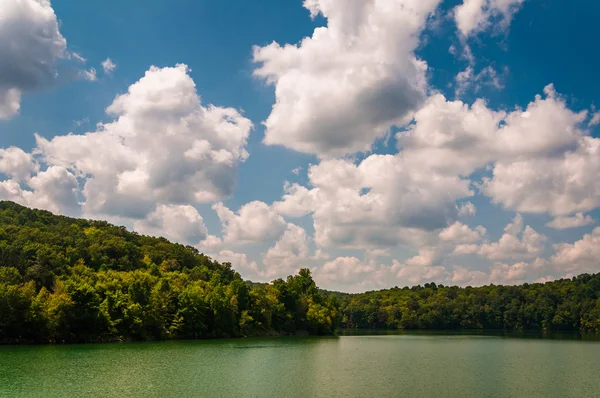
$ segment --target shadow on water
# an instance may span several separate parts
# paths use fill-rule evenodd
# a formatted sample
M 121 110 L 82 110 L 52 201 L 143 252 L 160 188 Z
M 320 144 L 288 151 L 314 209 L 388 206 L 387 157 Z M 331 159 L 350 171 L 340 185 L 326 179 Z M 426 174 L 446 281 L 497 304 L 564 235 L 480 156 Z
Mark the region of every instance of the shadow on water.
M 294 349 L 300 349 L 339 339 L 338 335 L 332 336 L 292 336 L 258 337 L 223 339 L 175 340 L 145 341 L 137 341 L 94 343 L 31 345 L 0 345 L 0 353 L 11 350 L 47 352 L 66 350 L 77 351 L 86 352 L 90 351 L 131 350 L 169 351 L 205 347 L 213 349 L 223 348 L 234 349 L 261 349 L 265 348 Z
M 454 337 L 458 337 L 462 336 L 469 337 L 487 337 L 504 338 L 527 339 L 562 340 L 600 342 L 600 334 L 572 332 L 527 331 L 484 330 L 397 330 L 375 329 L 341 329 L 336 333 L 340 336 L 427 336 Z

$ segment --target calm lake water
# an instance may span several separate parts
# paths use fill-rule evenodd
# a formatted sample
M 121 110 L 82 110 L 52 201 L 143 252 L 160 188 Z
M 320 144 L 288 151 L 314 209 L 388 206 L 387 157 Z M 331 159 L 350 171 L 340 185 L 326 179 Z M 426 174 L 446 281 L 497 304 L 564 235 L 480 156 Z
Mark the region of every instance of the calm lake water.
M 321 338 L 283 338 L 188 342 L 168 342 L 54 346 L 0 346 L 0 397 L 404 397 L 600 397 L 600 342 L 571 339 L 548 339 L 514 338 L 496 335 L 388 334 Z

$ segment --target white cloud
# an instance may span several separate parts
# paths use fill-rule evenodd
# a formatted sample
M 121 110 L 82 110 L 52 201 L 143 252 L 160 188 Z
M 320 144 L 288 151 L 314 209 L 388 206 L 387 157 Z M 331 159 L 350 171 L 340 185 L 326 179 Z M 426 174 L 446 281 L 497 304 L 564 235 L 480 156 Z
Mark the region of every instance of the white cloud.
M 589 121 L 588 124 L 589 127 L 593 127 L 599 124 L 600 124 L 600 111 L 596 111 L 592 116 Z
M 598 260 L 600 257 L 600 227 L 593 229 L 592 233 L 584 235 L 582 239 L 571 244 L 567 243 L 556 244 L 554 247 L 556 254 L 552 256 L 550 260 L 558 272 L 567 277 L 571 277 L 583 273 L 595 273 L 600 272 L 600 264 Z
M 403 263 L 394 260 L 393 265 L 393 269 L 397 271 L 396 276 L 397 280 L 406 285 L 415 285 L 417 284 L 438 281 L 445 277 L 447 271 L 445 267 L 440 265 L 434 265 L 435 258 L 428 248 L 417 256 L 410 259 Z
M 465 70 L 458 73 L 455 78 L 456 83 L 455 96 L 459 97 L 472 88 L 474 92 L 478 92 L 484 85 L 492 86 L 496 89 L 502 89 L 504 86 L 502 82 L 502 78 L 492 66 L 487 66 L 477 73 L 474 72 L 474 67 L 470 64 Z
M 494 203 L 502 204 L 504 207 L 523 212 L 538 213 L 549 213 L 559 216 L 569 215 L 578 212 L 584 212 L 600 207 L 600 183 L 597 177 L 600 173 L 600 139 L 585 137 L 578 142 L 575 149 L 552 156 L 537 158 L 533 157 L 529 159 L 513 162 L 500 162 L 495 165 L 492 178 L 484 181 L 484 193 L 491 197 Z
M 137 220 L 134 224 L 134 229 L 140 233 L 153 236 L 162 236 L 168 239 L 182 243 L 192 245 L 197 244 L 207 238 L 208 232 L 201 216 L 194 207 L 187 205 L 160 205 L 143 220 Z
M 301 268 L 305 266 L 310 259 L 310 251 L 308 243 L 308 238 L 304 229 L 294 224 L 288 224 L 287 229 L 273 247 L 269 248 L 263 258 L 264 269 L 263 275 L 270 278 L 281 277 L 296 273 Z
M 76 52 L 71 51 L 66 54 L 67 58 L 72 59 L 80 63 L 85 64 L 87 61 L 88 60 Z
M 559 216 L 555 218 L 550 222 L 546 224 L 547 227 L 560 230 L 580 227 L 595 224 L 595 220 L 591 216 L 581 213 L 577 213 L 572 216 Z
M 213 208 L 217 213 L 222 225 L 224 234 L 223 242 L 227 244 L 238 244 L 257 243 L 276 240 L 283 234 L 287 227 L 285 220 L 274 210 L 263 202 L 255 201 L 242 206 L 236 214 L 221 203 L 213 204 Z
M 367 281 L 371 282 L 374 273 L 378 268 L 372 264 L 365 264 L 356 257 L 339 257 L 314 270 L 314 277 L 320 286 L 331 288 L 348 287 L 346 286 L 359 285 Z
M 543 251 L 545 242 L 547 239 L 544 235 L 540 234 L 528 225 L 523 230 L 523 217 L 518 213 L 512 223 L 506 226 L 504 233 L 498 242 L 484 243 L 479 247 L 478 254 L 493 260 L 510 259 L 530 259 L 539 256 Z
M 78 183 L 76 177 L 63 167 L 57 166 L 51 166 L 47 170 L 39 172 L 23 183 L 10 179 L 0 182 L 0 199 L 14 201 L 23 205 L 69 215 L 76 215 L 79 209 L 79 205 L 77 197 L 77 191 Z
M 311 37 L 305 38 L 297 45 L 289 44 L 282 46 L 276 43 L 254 48 L 254 61 L 259 64 L 254 74 L 275 86 L 276 102 L 265 124 L 266 128 L 264 142 L 269 145 L 282 145 L 295 150 L 327 157 L 368 150 L 375 139 L 383 137 L 391 126 L 404 124 L 410 121 L 412 111 L 418 108 L 425 98 L 427 63 L 416 58 L 414 51 L 419 44 L 419 34 L 424 29 L 427 20 L 438 6 L 439 0 L 352 0 L 308 0 L 303 3 L 313 17 L 321 13 L 327 20 L 327 26 L 316 28 Z
M 308 203 L 312 207 L 316 242 L 320 247 L 336 246 L 366 249 L 388 247 L 423 239 L 430 231 L 447 226 L 447 221 L 456 218 L 458 210 L 455 203 L 458 198 L 471 196 L 467 181 L 454 176 L 437 175 L 406 163 L 402 157 L 389 155 L 372 155 L 356 165 L 346 160 L 336 160 L 324 161 L 309 169 L 309 180 L 314 187 L 310 192 L 310 197 L 314 199 L 306 202 L 303 198 L 307 196 L 306 190 L 295 190 L 299 203 Z M 296 202 L 287 196 L 284 203 L 290 204 Z
M 503 30 L 507 29 L 514 15 L 519 9 L 525 0 L 464 0 L 463 3 L 455 7 L 454 12 L 454 17 L 458 28 L 462 35 L 467 36 L 476 34 L 485 30 L 492 26 L 495 30 Z
M 440 232 L 439 236 L 442 241 L 451 242 L 457 244 L 466 244 L 475 242 L 479 241 L 483 239 L 486 233 L 486 229 L 481 226 L 476 227 L 474 230 L 469 227 L 468 226 L 457 221 L 449 227 L 444 229 Z
M 493 176 L 483 180 L 482 192 L 492 198 L 493 202 L 519 212 L 550 213 L 557 215 L 565 215 L 592 210 L 600 205 L 600 185 L 595 177 L 600 171 L 600 140 L 589 137 L 589 132 L 582 128 L 587 118 L 587 111 L 575 112 L 567 107 L 564 99 L 556 93 L 553 86 L 549 85 L 544 89 L 545 97 L 539 96 L 524 109 L 517 109 L 509 113 L 493 111 L 482 100 L 478 100 L 470 107 L 460 101 L 448 101 L 441 95 L 432 95 L 423 108 L 416 113 L 414 126 L 396 136 L 406 163 L 444 175 L 456 174 L 466 176 L 485 166 L 491 166 Z
M 56 73 L 55 66 L 57 59 L 66 58 L 66 40 L 60 33 L 57 18 L 49 0 L 0 0 L 0 119 L 8 119 L 19 113 L 21 94 L 31 91 L 50 85 L 55 79 Z
M 57 136 L 49 140 L 36 135 L 38 147 L 36 151 L 47 164 L 65 167 L 75 175 L 84 179 L 82 193 L 86 200 L 83 209 L 86 214 L 143 218 L 159 204 L 181 204 L 213 202 L 231 195 L 236 178 L 238 164 L 247 158 L 245 144 L 253 124 L 234 109 L 202 105 L 186 65 L 162 68 L 151 67 L 139 81 L 130 86 L 127 93 L 116 97 L 106 111 L 118 118 L 113 122 L 100 125 L 97 131 L 79 135 Z
M 37 171 L 39 167 L 34 161 L 31 155 L 16 147 L 10 147 L 5 149 L 0 148 L 0 172 L 5 174 L 17 181 L 27 180 L 31 174 Z
M 466 217 L 470 216 L 471 217 L 476 215 L 477 209 L 475 205 L 474 205 L 470 202 L 464 202 L 459 208 L 458 216 L 461 217 Z
M 522 160 L 553 156 L 578 145 L 584 133 L 579 127 L 586 117 L 586 111 L 576 113 L 567 108 L 564 99 L 557 94 L 551 84 L 544 89 L 545 98 L 539 95 L 529 104 L 525 110 L 517 109 L 509 113 L 489 109 L 484 101 L 478 98 L 471 107 L 460 101 L 448 101 L 441 95 L 435 95 L 429 98 L 425 106 L 416 113 L 414 125 L 406 131 L 397 134 L 398 145 L 404 152 L 404 156 L 409 162 L 422 167 L 432 168 L 438 173 L 468 175 L 477 169 L 497 161 L 507 164 Z
M 96 69 L 92 67 L 88 70 L 83 70 L 79 71 L 79 77 L 84 80 L 91 81 L 96 81 L 97 79 L 97 74 Z
M 249 260 L 247 254 L 234 252 L 230 250 L 223 250 L 216 254 L 209 255 L 210 257 L 222 263 L 230 263 L 235 271 L 240 272 L 244 278 L 253 277 L 257 279 L 250 279 L 255 282 L 262 278 L 258 264 L 254 261 Z
M 105 74 L 107 75 L 111 75 L 116 68 L 118 66 L 109 58 L 108 58 L 102 62 L 101 65 Z
M 489 282 L 489 275 L 481 271 L 477 270 L 471 270 L 465 267 L 459 266 L 454 266 L 452 272 L 449 276 L 447 280 L 448 284 L 462 286 L 481 286 Z
M 521 211 L 550 212 L 562 208 L 566 215 L 598 207 L 597 183 L 590 177 L 597 174 L 594 161 L 600 158 L 592 149 L 598 140 L 589 137 L 583 126 L 588 117 L 586 111 L 576 112 L 567 107 L 564 99 L 550 85 L 524 109 L 518 108 L 508 112 L 491 110 L 482 99 L 469 106 L 460 101 L 447 101 L 442 95 L 433 95 L 415 115 L 415 124 L 397 135 L 400 152 L 395 155 L 371 155 L 358 162 L 348 159 L 328 159 L 308 169 L 309 187 L 286 183 L 283 199 L 272 206 L 281 214 L 291 217 L 301 217 L 312 214 L 316 245 L 322 249 L 341 248 L 366 250 L 366 260 L 359 264 L 373 265 L 378 257 L 368 254 L 374 250 L 402 247 L 417 250 L 419 254 L 396 265 L 404 281 L 417 280 L 419 275 L 440 275 L 440 281 L 472 283 L 517 280 L 512 276 L 524 273 L 518 269 L 528 268 L 525 279 L 535 280 L 549 275 L 548 270 L 535 262 L 544 252 L 547 237 L 523 223 L 519 214 L 498 241 L 490 242 L 483 227 L 472 229 L 456 221 L 457 217 L 475 215 L 476 207 L 463 199 L 474 194 L 473 187 L 509 208 Z M 560 172 L 560 160 L 572 153 L 581 154 L 588 151 L 583 162 L 572 161 L 576 167 L 563 173 L 565 181 L 558 180 L 539 189 L 535 181 L 544 181 L 545 175 Z M 519 170 L 506 174 L 504 180 L 498 178 L 503 167 L 516 164 L 515 169 L 523 169 L 522 162 L 541 162 L 533 167 L 528 182 L 513 187 L 509 184 L 518 181 Z M 533 192 L 537 209 L 504 200 L 498 187 L 500 181 L 506 181 L 510 193 L 525 198 Z M 493 261 L 495 276 L 478 269 L 461 268 L 453 263 L 457 259 L 476 262 L 481 267 L 487 259 Z M 481 183 L 469 180 L 475 172 L 484 168 L 493 173 Z M 568 199 L 559 201 L 552 196 L 553 192 Z M 581 206 L 564 206 L 570 202 L 582 202 Z M 479 255 L 476 261 L 463 255 Z M 586 188 L 580 192 L 570 186 Z M 386 286 L 399 279 L 394 276 Z
M 511 265 L 503 263 L 497 263 L 492 266 L 490 276 L 490 282 L 495 284 L 512 285 L 522 284 L 526 281 L 530 281 L 539 278 L 539 273 L 544 272 L 548 270 L 548 262 L 538 258 L 531 262 L 519 262 Z
M 284 187 L 286 193 L 283 197 L 281 201 L 273 203 L 273 208 L 282 215 L 292 217 L 301 217 L 310 213 L 315 206 L 316 201 L 315 194 L 317 193 L 297 184 L 292 184 L 286 183 Z

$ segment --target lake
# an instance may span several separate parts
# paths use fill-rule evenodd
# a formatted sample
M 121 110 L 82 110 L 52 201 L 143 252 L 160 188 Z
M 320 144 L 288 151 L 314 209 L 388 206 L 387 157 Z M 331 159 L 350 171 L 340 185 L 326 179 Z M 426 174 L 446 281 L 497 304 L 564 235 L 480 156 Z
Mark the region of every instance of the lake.
M 514 338 L 498 335 L 427 334 L 395 333 L 394 334 L 304 338 L 289 337 L 256 339 L 51 346 L 0 346 L 0 397 L 403 397 L 600 397 L 600 342 L 574 339 L 548 339 Z

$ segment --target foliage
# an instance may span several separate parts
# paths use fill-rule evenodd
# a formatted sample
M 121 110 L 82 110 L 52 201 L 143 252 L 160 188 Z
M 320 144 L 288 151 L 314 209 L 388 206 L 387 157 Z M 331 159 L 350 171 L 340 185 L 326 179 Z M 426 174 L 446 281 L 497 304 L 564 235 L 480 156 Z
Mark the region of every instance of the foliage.
M 337 302 L 318 292 L 309 271 L 305 269 L 295 276 L 269 284 L 247 285 L 228 263 L 221 264 L 200 253 L 193 247 L 170 243 L 166 239 L 143 236 L 105 222 L 76 219 L 54 215 L 46 211 L 32 210 L 10 202 L 0 202 L 0 342 L 8 343 L 31 342 L 82 342 L 87 341 L 214 338 L 304 332 L 319 334 L 331 334 L 337 326 Z
M 543 284 L 539 283 L 516 286 L 497 286 L 493 285 L 474 288 L 446 287 L 432 283 L 410 288 L 396 288 L 341 297 L 341 326 L 349 328 L 416 329 L 486 329 L 509 330 L 531 330 L 600 332 L 600 274 L 592 275 L 585 274 L 571 279 L 563 279 Z

